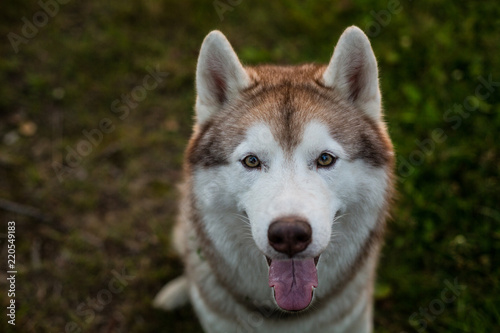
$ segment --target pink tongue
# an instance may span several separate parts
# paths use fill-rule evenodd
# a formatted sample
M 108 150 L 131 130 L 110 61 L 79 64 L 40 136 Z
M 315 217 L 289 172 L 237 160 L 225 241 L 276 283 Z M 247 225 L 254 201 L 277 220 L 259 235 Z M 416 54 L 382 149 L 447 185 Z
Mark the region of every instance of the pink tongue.
M 298 311 L 307 307 L 310 303 L 312 299 L 312 292 L 313 288 L 318 286 L 317 272 L 314 259 L 299 260 L 292 259 L 286 260 L 272 260 L 269 273 L 269 286 L 274 288 L 276 302 L 282 309 L 290 311 Z

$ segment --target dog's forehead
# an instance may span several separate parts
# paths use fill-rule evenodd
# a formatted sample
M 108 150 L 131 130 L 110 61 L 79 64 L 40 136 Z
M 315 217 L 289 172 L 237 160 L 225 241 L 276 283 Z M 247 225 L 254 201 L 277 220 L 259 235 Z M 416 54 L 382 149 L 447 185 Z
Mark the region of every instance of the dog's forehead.
M 290 152 L 298 146 L 302 140 L 305 126 L 313 121 L 320 122 L 328 125 L 332 130 L 337 127 L 336 122 L 343 123 L 344 116 L 340 112 L 338 117 L 331 117 L 327 115 L 342 106 L 329 96 L 323 93 L 320 87 L 312 82 L 294 82 L 286 80 L 274 85 L 263 85 L 250 94 L 235 108 L 242 113 L 240 117 L 235 118 L 237 127 L 248 128 L 257 123 L 265 123 L 270 129 L 274 138 L 286 152 Z

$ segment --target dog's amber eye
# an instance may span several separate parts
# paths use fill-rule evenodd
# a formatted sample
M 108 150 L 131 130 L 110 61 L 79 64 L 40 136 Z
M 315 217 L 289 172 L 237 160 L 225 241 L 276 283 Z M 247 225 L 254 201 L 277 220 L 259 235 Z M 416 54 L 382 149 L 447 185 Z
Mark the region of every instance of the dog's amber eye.
M 318 157 L 317 162 L 318 167 L 327 167 L 333 165 L 337 159 L 337 158 L 330 154 L 326 153 L 323 153 Z
M 248 155 L 243 161 L 244 165 L 249 168 L 256 168 L 260 167 L 260 161 L 257 157 L 253 155 Z

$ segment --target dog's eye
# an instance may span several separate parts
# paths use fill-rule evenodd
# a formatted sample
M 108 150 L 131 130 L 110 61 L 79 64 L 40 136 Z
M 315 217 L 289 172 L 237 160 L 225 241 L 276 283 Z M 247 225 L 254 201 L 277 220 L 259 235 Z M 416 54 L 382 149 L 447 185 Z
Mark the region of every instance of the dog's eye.
M 244 165 L 245 166 L 249 168 L 256 168 L 260 167 L 261 164 L 259 159 L 255 156 L 253 155 L 249 155 L 242 161 Z
M 318 157 L 317 162 L 317 166 L 320 167 L 328 167 L 332 165 L 336 162 L 337 159 L 338 158 L 328 153 L 323 153 Z

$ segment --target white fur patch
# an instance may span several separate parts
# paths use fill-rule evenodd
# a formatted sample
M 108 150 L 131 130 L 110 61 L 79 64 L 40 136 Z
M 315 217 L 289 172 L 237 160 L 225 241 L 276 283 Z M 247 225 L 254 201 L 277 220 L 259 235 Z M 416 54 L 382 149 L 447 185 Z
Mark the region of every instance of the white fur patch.
M 226 177 L 231 175 L 226 188 L 231 188 L 231 197 L 237 199 L 236 206 L 248 215 L 253 238 L 259 249 L 270 258 L 284 258 L 283 254 L 277 252 L 269 245 L 267 234 L 269 226 L 274 220 L 289 216 L 300 216 L 309 222 L 313 230 L 312 242 L 304 252 L 300 253 L 298 257 L 315 257 L 328 247 L 334 218 L 337 212 L 343 213 L 348 208 L 356 207 L 361 202 L 370 207 L 380 208 L 384 201 L 385 182 L 384 171 L 373 168 L 360 159 L 350 163 L 347 159 L 348 155 L 340 143 L 332 138 L 326 125 L 313 121 L 305 127 L 302 140 L 291 156 L 285 156 L 285 152 L 273 136 L 270 128 L 265 124 L 256 124 L 249 129 L 245 139 L 236 149 L 232 157 L 233 167 L 224 168 Z M 332 168 L 317 168 L 316 160 L 324 152 L 329 152 L 339 158 Z M 251 154 L 258 157 L 263 165 L 261 170 L 246 169 L 239 161 Z M 367 231 L 374 226 L 370 224 L 365 226 Z
M 374 167 L 360 159 L 349 162 L 347 157 L 351 155 L 342 145 L 331 137 L 327 126 L 317 121 L 313 121 L 305 126 L 302 138 L 291 156 L 287 156 L 267 124 L 259 123 L 249 128 L 245 138 L 235 150 L 228 165 L 207 169 L 201 168 L 196 171 L 194 178 L 194 190 L 208 235 L 229 266 L 227 271 L 238 286 L 238 292 L 258 300 L 268 300 L 272 292 L 268 285 L 267 266 L 263 254 L 273 259 L 284 258 L 283 254 L 276 252 L 269 244 L 267 236 L 270 223 L 280 217 L 294 215 L 302 216 L 309 222 L 313 230 L 312 243 L 298 257 L 315 257 L 321 253 L 318 269 L 319 285 L 315 292 L 318 298 L 328 292 L 342 276 L 359 254 L 361 247 L 376 223 L 377 213 L 383 205 L 388 179 L 384 169 Z M 321 320 L 328 322 L 328 318 L 335 317 L 339 306 L 346 306 L 354 300 L 349 299 L 361 290 L 369 277 L 365 271 L 361 271 L 342 297 L 323 310 Z M 317 169 L 315 161 L 324 150 L 338 157 L 336 164 L 331 169 Z M 205 314 L 205 325 L 231 327 L 231 323 L 211 322 L 218 317 L 198 302 L 194 305 Z M 240 161 L 250 154 L 258 157 L 263 165 L 262 169 L 246 169 Z M 350 327 L 364 307 L 364 301 L 340 323 L 340 327 Z M 301 332 L 319 324 L 305 320 L 295 332 Z M 263 332 L 274 332 L 277 326 L 269 322 L 258 329 Z M 230 297 L 220 290 L 220 297 L 214 296 L 219 304 L 225 304 L 224 297 Z M 341 217 L 334 221 L 337 212 Z M 365 317 L 363 324 L 369 324 Z

